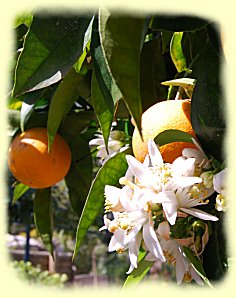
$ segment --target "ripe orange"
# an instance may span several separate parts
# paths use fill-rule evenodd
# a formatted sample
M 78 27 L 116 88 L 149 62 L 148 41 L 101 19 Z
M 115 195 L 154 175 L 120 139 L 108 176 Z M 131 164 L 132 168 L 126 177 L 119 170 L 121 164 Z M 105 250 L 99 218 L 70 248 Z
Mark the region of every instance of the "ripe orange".
M 154 139 L 157 135 L 165 130 L 170 129 L 175 129 L 180 130 L 195 136 L 190 120 L 191 102 L 190 100 L 169 100 L 165 101 L 159 102 L 151 107 L 143 113 L 142 118 L 142 128 L 143 142 L 136 127 L 134 131 L 132 140 L 132 144 L 134 155 L 140 162 L 143 162 L 145 157 L 148 152 L 147 143 L 148 139 Z M 171 163 L 178 157 L 182 155 L 182 150 L 187 147 L 188 148 L 197 148 L 193 143 L 185 142 L 173 142 L 159 147 L 160 151 L 165 162 Z
M 64 178 L 70 168 L 71 160 L 71 152 L 69 147 L 65 140 L 58 134 L 56 134 L 50 153 L 48 150 L 48 145 L 47 128 L 32 128 L 16 136 L 13 140 L 9 148 L 8 164 L 11 172 L 16 179 L 24 184 L 33 188 L 43 188 L 50 187 Z

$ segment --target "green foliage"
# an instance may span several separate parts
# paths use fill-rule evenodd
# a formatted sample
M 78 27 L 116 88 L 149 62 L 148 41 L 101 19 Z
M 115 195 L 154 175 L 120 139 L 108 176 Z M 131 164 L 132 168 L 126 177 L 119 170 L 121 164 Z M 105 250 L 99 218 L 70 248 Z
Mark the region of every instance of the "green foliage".
M 49 16 L 35 16 L 25 39 L 24 46 L 24 50 L 20 55 L 17 64 L 15 79 L 15 83 L 13 92 L 14 96 L 27 92 L 44 88 L 61 80 L 73 65 L 76 61 L 83 51 L 83 39 L 91 18 L 88 16 L 67 18 L 58 16 Z M 77 29 L 79 34 L 74 34 Z M 31 60 L 31 64 L 27 62 Z
M 68 278 L 66 274 L 50 273 L 49 271 L 45 270 L 41 270 L 40 266 L 34 267 L 31 262 L 17 261 L 13 261 L 12 260 L 11 265 L 14 269 L 16 269 L 17 273 L 22 280 L 27 280 L 30 284 L 34 283 L 39 284 L 46 286 L 50 286 L 63 287 L 65 282 L 69 279 Z

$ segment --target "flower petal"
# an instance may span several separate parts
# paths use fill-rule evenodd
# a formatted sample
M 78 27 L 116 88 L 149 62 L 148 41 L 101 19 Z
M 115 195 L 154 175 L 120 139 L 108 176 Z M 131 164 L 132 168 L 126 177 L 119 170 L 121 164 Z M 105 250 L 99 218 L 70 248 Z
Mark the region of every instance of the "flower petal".
M 151 139 L 149 139 L 148 142 L 148 150 L 152 165 L 153 166 L 159 166 L 163 165 L 163 161 L 162 156 L 155 142 Z
M 225 183 L 225 179 L 227 171 L 227 169 L 225 169 L 221 171 L 215 175 L 214 174 L 213 181 L 213 186 L 215 191 L 222 194 L 223 195 L 225 195 L 225 191 L 224 189 Z
M 179 178 L 175 178 L 175 183 L 179 186 L 177 187 L 183 188 L 191 186 L 197 183 L 201 183 L 202 181 L 203 180 L 199 177 L 177 177 Z
M 129 250 L 130 266 L 129 270 L 125 273 L 130 274 L 132 272 L 134 268 L 137 268 L 138 262 L 138 257 L 139 249 L 141 244 L 142 238 L 142 234 L 140 233 L 138 233 L 136 237 L 132 239 L 128 246 Z
M 177 207 L 178 203 L 177 202 L 176 195 L 171 191 L 162 191 L 156 195 L 156 199 L 157 203 L 161 203 L 167 219 L 170 224 L 173 225 L 174 225 L 176 220 L 177 214 Z
M 163 262 L 167 261 L 166 260 L 164 256 L 163 252 L 156 234 L 152 225 L 150 222 L 150 220 L 143 225 L 143 237 L 145 244 L 150 252 L 158 259 L 159 259 Z
M 170 239 L 170 227 L 168 222 L 166 221 L 163 222 L 158 225 L 157 233 L 161 236 L 161 237 L 167 241 Z
M 218 221 L 218 218 L 203 211 L 195 208 L 191 208 L 187 209 L 188 208 L 182 208 L 181 206 L 180 210 L 182 210 L 184 212 L 199 218 L 205 220 Z
M 195 165 L 195 158 L 186 158 L 182 156 L 180 157 L 179 157 L 172 163 L 171 168 L 175 176 L 176 175 L 181 176 L 185 176 L 189 177 L 194 175 Z
M 89 145 L 94 146 L 104 145 L 104 140 L 102 137 L 100 138 L 93 139 L 89 141 Z
M 151 172 L 148 168 L 148 167 L 139 162 L 139 161 L 132 156 L 130 155 L 126 155 L 126 158 L 129 165 L 130 169 L 135 177 L 137 177 L 138 181 L 145 185 L 149 185 L 150 184 L 150 180 L 152 180 L 152 176 Z
M 119 249 L 124 249 L 125 245 L 124 241 L 125 235 L 125 231 L 120 229 L 119 229 L 116 231 L 115 232 L 111 238 L 108 248 L 108 252 L 117 251 Z

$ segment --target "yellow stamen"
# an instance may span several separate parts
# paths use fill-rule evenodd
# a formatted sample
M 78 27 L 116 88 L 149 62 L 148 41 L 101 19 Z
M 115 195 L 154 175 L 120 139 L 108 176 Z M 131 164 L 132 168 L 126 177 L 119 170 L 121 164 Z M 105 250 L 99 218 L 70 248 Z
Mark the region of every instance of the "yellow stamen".
M 121 185 L 125 185 L 128 186 L 133 189 L 137 186 L 126 178 L 125 177 L 121 177 L 119 180 L 119 182 Z

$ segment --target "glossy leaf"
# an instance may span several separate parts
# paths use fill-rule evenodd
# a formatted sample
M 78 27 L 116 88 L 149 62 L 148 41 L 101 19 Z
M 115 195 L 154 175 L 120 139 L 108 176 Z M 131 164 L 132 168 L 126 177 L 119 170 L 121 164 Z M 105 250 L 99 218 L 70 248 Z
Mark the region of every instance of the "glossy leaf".
M 121 92 L 129 110 L 140 132 L 141 130 L 141 119 L 142 109 L 140 91 L 140 56 L 144 41 L 144 39 L 148 29 L 149 19 L 142 17 L 137 17 L 126 15 L 115 16 L 106 9 L 99 10 L 99 28 L 101 43 L 109 69 L 115 81 Z
M 18 183 L 14 186 L 13 199 L 13 203 L 15 203 L 29 188 L 30 187 L 22 183 Z
M 92 82 L 92 99 L 94 108 L 100 124 L 106 147 L 107 145 L 108 139 L 110 132 L 114 111 L 114 105 L 121 99 L 122 95 L 113 78 L 109 71 L 105 57 L 101 46 L 98 25 L 98 18 L 95 18 L 93 26 L 91 45 L 91 54 L 93 63 L 94 71 Z
M 87 142 L 78 134 L 71 138 L 66 140 L 68 140 L 72 155 L 72 163 L 69 171 L 65 178 L 66 183 L 69 191 L 69 196 L 72 207 L 78 216 L 80 216 L 84 204 L 92 181 L 92 171 L 93 165 L 89 146 Z
M 101 90 L 95 73 L 93 73 L 92 76 L 91 93 L 92 91 L 92 100 L 94 109 L 100 125 L 106 146 L 107 146 L 108 139 L 110 132 L 113 119 L 114 115 L 114 106 L 112 106 L 112 104 L 108 105 L 106 100 L 103 95 Z
M 173 142 L 188 142 L 192 143 L 193 142 L 192 140 L 193 136 L 192 135 L 182 131 L 173 129 L 168 129 L 158 134 L 154 139 L 155 143 L 159 145 L 160 146 Z
M 60 83 L 53 96 L 50 104 L 48 116 L 47 126 L 49 142 L 49 151 L 54 139 L 55 134 L 56 134 L 61 123 L 79 96 L 80 91 L 79 90 L 80 84 L 84 77 L 76 72 L 74 68 L 72 68 L 65 77 L 63 81 Z
M 83 52 L 83 46 L 84 36 L 92 16 L 81 16 L 67 18 L 60 16 L 47 15 L 41 16 L 36 15 L 33 19 L 30 29 L 25 39 L 23 50 L 19 56 L 16 69 L 15 82 L 13 92 L 14 96 L 18 96 L 23 93 L 43 88 L 55 83 L 62 79 Z
M 133 270 L 129 275 L 126 280 L 123 286 L 123 288 L 127 288 L 131 286 L 137 286 L 143 279 L 149 271 L 152 266 L 154 263 L 155 262 L 145 260 L 144 256 L 138 263 L 138 267 Z
M 44 189 L 37 189 L 34 199 L 33 205 L 34 215 L 34 220 L 36 228 L 45 246 L 49 253 L 53 256 L 53 245 L 52 241 L 53 233 L 53 224 L 52 209 L 51 192 L 51 188 L 46 188 Z
M 85 235 L 90 226 L 95 220 L 104 204 L 104 191 L 105 185 L 111 185 L 115 186 L 118 185 L 120 177 L 124 176 L 128 166 L 125 157 L 126 153 L 122 152 L 117 154 L 111 158 L 101 167 L 96 176 L 92 184 L 82 212 L 77 230 L 76 239 L 76 243 L 74 251 L 73 260 L 77 262 L 76 258 L 77 256 L 78 250 Z
M 183 52 L 182 45 L 183 32 L 174 32 L 174 33 L 171 40 L 170 47 L 170 54 L 173 62 L 178 72 L 186 71 L 188 72 L 192 72 L 187 68 L 186 64 L 186 60 L 185 56 Z

